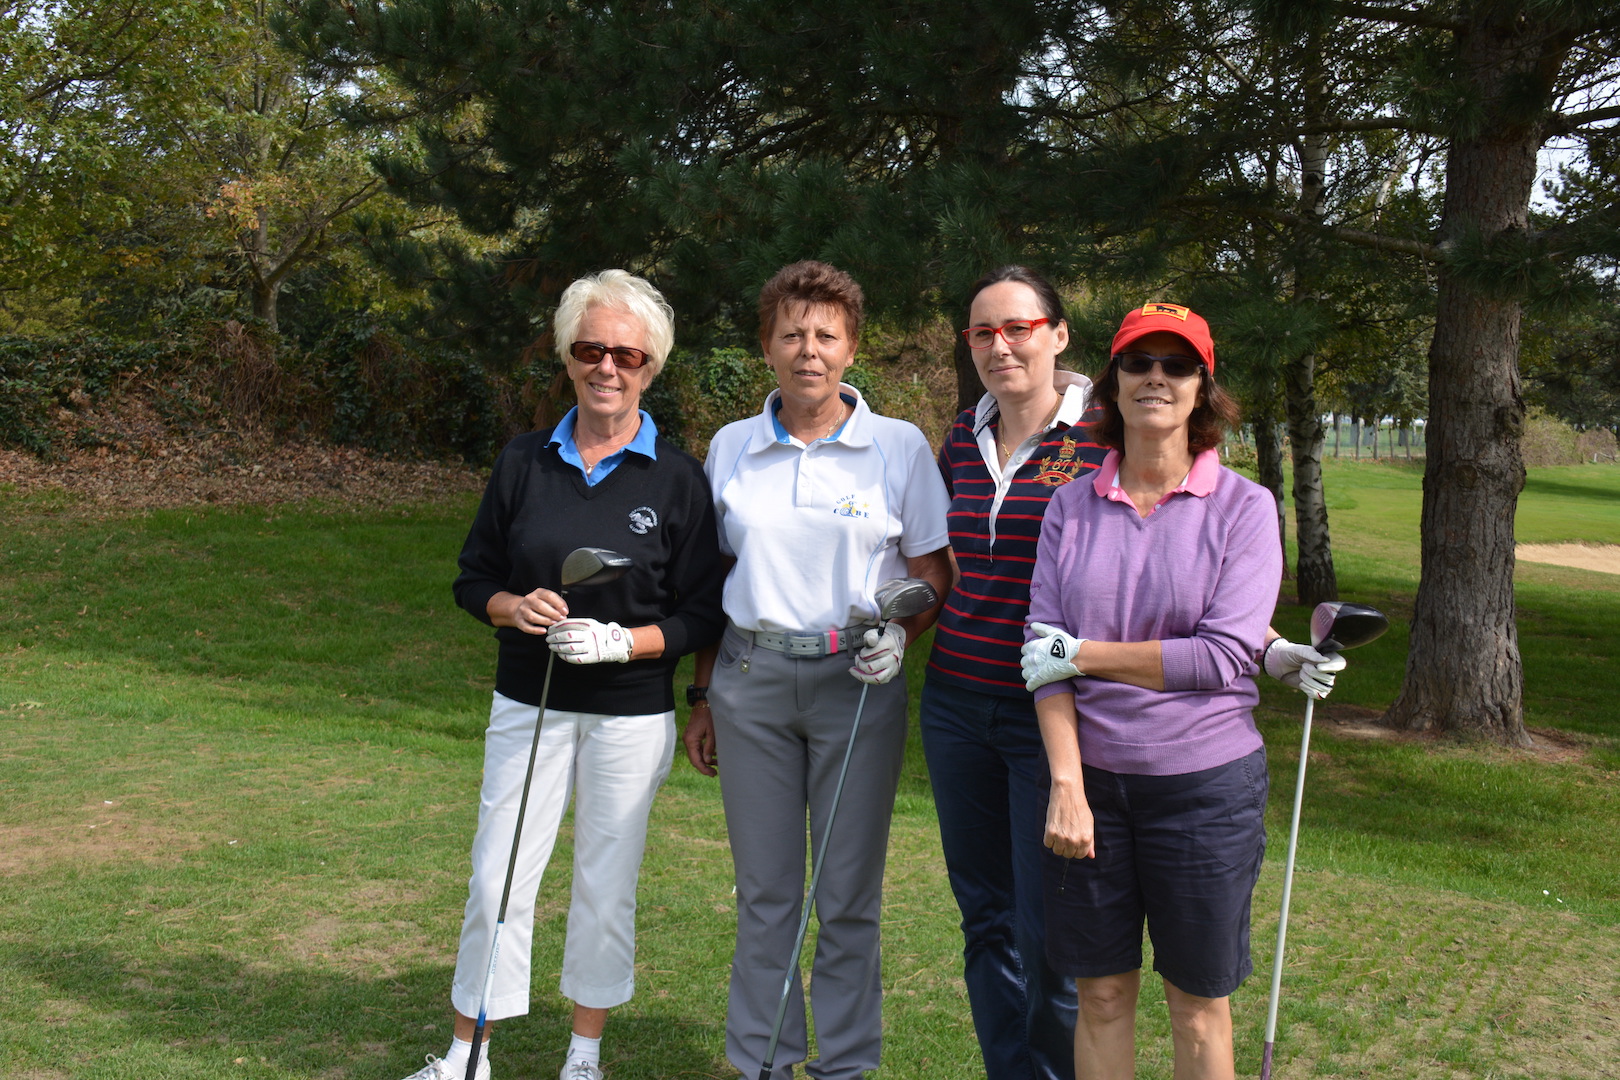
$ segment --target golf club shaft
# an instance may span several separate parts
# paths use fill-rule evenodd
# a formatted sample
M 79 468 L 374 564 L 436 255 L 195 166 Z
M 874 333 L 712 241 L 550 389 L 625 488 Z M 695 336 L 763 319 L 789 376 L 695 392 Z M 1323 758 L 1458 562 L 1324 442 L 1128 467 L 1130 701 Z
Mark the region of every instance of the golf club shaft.
M 1300 754 L 1286 856 L 1285 875 L 1282 891 L 1264 1041 L 1261 1080 L 1270 1080 L 1290 901 L 1298 833 L 1314 710 L 1315 697 L 1307 697 Z
M 492 936 L 490 959 L 482 991 L 466 1076 L 466 1080 L 475 1080 L 482 1041 L 486 1026 L 487 1004 L 495 975 L 499 951 L 499 938 L 503 927 L 517 862 L 521 835 L 537 754 L 546 703 L 556 654 L 548 650 L 548 661 L 539 705 L 537 709 L 535 732 L 532 741 L 514 829 L 513 839 L 495 927 Z
M 793 948 L 790 955 L 765 1057 L 758 1080 L 769 1080 L 774 1067 L 774 1061 L 792 985 L 798 974 L 799 957 L 807 933 L 807 929 L 823 866 L 831 841 L 831 835 L 870 684 L 863 683 L 854 720 L 820 844 L 816 857 Z

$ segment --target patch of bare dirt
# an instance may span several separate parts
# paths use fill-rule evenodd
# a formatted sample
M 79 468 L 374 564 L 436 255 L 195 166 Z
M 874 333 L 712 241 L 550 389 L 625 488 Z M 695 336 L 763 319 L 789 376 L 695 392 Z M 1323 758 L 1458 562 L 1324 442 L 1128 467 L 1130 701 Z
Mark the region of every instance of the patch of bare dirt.
M 219 431 L 196 437 L 176 437 L 157 429 L 114 445 L 71 451 L 50 462 L 21 451 L 0 450 L 0 492 L 33 495 L 59 492 L 91 510 L 134 510 L 212 505 L 266 505 L 315 499 L 369 507 L 435 500 L 449 494 L 480 491 L 486 476 L 483 470 L 431 462 L 394 460 L 359 449 L 311 444 L 279 443 L 267 437 Z
M 1330 700 L 1319 702 L 1314 712 L 1313 727 L 1338 737 L 1378 741 L 1415 743 L 1433 745 L 1445 742 L 1447 737 L 1431 733 L 1400 731 L 1386 725 L 1382 712 L 1360 706 L 1334 703 Z M 1546 763 L 1578 763 L 1584 760 L 1591 746 L 1591 741 L 1575 734 L 1551 728 L 1526 728 L 1533 744 L 1528 748 L 1503 750 L 1507 753 L 1526 755 Z
M 1523 561 L 1545 563 L 1612 574 L 1620 575 L 1620 544 L 1603 544 L 1566 543 L 1562 544 L 1516 544 L 1516 559 Z
M 118 803 L 109 801 L 84 806 L 80 811 L 50 825 L 0 825 L 0 877 L 32 873 L 46 866 L 68 863 L 82 866 L 126 861 L 151 865 L 176 866 L 187 855 L 203 848 L 210 841 L 201 833 L 178 830 L 161 823 L 147 820 Z

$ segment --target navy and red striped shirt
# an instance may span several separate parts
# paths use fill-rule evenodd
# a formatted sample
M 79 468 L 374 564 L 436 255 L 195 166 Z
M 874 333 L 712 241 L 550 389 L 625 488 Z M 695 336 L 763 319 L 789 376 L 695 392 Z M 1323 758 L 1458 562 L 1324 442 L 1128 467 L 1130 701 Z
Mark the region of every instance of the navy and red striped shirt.
M 1055 420 L 1009 478 L 998 484 L 985 458 L 995 453 L 993 427 L 1000 417 L 990 394 L 957 418 L 940 449 L 939 464 L 952 499 L 948 516 L 949 540 L 961 574 L 938 619 L 929 667 L 931 676 L 962 687 L 999 696 L 1026 695 L 1019 663 L 1037 543 L 1048 501 L 1059 486 L 1097 469 L 1107 449 L 1091 440 L 1085 425 L 1101 411 L 1086 408 L 1089 379 L 1059 371 L 1064 397 Z

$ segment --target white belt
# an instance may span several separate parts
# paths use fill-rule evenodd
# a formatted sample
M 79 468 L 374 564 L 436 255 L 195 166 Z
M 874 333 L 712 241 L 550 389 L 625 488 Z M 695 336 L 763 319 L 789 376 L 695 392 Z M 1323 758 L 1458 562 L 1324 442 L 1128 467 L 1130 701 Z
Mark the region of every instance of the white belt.
M 854 651 L 863 646 L 866 630 L 875 628 L 868 623 L 829 631 L 776 633 L 763 631 L 750 631 L 734 627 L 738 633 L 751 640 L 757 646 L 793 657 L 819 657 Z

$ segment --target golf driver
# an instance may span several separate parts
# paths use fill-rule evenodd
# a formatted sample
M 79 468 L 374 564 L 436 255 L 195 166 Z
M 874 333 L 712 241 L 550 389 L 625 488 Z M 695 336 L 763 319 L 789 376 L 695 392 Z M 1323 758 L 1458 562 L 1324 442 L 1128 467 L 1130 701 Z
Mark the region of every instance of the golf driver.
M 1270 1080 L 1291 889 L 1315 698 L 1307 696 L 1303 734 L 1289 836 L 1264 1042 L 1261 1080 Z M 1323 654 L 1334 654 L 1370 643 L 1388 630 L 1388 618 L 1374 608 L 1354 603 L 1333 601 L 1319 604 L 1313 611 L 1310 626 L 1312 646 Z
M 504 923 L 515 870 L 524 818 L 540 737 L 540 732 L 556 654 L 548 649 L 548 658 L 534 733 L 517 814 L 513 840 L 491 945 L 491 955 L 481 995 L 465 1080 L 475 1080 L 482 1042 L 486 1026 L 487 1002 L 495 974 L 499 951 L 499 939 Z M 581 546 L 569 553 L 562 564 L 560 593 L 566 595 L 570 588 L 604 584 L 620 578 L 633 564 L 629 557 L 609 549 Z
M 870 684 L 863 683 L 848 743 L 836 785 L 792 950 L 788 958 L 783 984 L 759 1080 L 770 1080 L 791 988 L 799 972 L 799 960 L 839 804 Z M 938 596 L 931 583 L 919 578 L 897 578 L 884 582 L 876 592 L 880 632 L 889 621 L 926 612 L 938 603 Z

